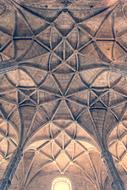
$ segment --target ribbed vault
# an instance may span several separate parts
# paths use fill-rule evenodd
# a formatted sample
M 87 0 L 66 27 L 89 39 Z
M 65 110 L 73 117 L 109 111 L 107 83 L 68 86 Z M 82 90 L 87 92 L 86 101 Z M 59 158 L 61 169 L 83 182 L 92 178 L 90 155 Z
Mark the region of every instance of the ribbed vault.
M 48 0 L 46 3 L 42 0 L 32 3 L 32 0 L 13 0 L 7 1 L 0 1 L 0 175 L 1 181 L 0 186 L 1 190 L 22 190 L 34 190 L 38 188 L 49 190 L 54 177 L 64 175 L 72 180 L 74 190 L 81 190 L 83 187 L 90 190 L 123 190 L 127 188 L 127 126 L 127 55 L 127 5 L 125 1 L 86 1 L 57 0 L 52 1 Z

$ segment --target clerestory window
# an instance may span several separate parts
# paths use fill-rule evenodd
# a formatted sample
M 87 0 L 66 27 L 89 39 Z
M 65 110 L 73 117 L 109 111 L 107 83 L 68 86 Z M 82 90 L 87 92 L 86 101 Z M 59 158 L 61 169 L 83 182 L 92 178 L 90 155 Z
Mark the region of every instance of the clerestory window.
M 52 189 L 50 190 L 72 190 L 72 188 L 70 180 L 64 177 L 60 177 L 55 179 L 54 179 L 52 183 Z

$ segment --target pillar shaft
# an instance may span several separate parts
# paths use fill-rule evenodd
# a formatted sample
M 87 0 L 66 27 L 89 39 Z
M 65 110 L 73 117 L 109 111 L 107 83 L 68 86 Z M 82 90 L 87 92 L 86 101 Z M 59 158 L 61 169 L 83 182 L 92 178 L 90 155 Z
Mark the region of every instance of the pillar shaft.
M 10 162 L 5 171 L 3 178 L 0 183 L 0 190 L 7 190 L 11 184 L 12 179 L 14 175 L 20 161 L 22 157 L 22 150 L 17 148 L 17 149 L 13 156 L 12 157 L 11 161 Z
M 102 156 L 105 164 L 108 170 L 109 176 L 111 176 L 113 181 L 112 185 L 112 189 L 115 190 L 125 190 L 123 181 L 121 179 L 116 168 L 111 154 L 108 150 L 104 149 L 102 152 Z

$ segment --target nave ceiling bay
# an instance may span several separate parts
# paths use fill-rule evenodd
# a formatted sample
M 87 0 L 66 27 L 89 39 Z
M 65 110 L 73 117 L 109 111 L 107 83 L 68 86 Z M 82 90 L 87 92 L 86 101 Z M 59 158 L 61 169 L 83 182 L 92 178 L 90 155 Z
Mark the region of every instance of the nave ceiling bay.
M 0 3 L 0 190 L 34 190 L 38 188 L 43 189 L 50 190 L 52 182 L 56 177 L 63 176 L 67 177 L 72 183 L 72 190 L 88 190 L 123 190 L 127 189 L 127 81 L 127 2 L 114 0 L 106 1 L 101 0 L 97 1 L 87 0 L 49 0 L 45 1 L 41 0 L 36 1 L 28 0 L 1 0 Z

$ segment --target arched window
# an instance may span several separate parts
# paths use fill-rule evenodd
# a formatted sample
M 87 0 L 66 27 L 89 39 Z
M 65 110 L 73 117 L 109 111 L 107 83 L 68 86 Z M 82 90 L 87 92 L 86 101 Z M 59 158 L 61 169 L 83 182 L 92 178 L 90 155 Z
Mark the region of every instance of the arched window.
M 72 190 L 72 188 L 70 180 L 66 178 L 62 177 L 57 177 L 59 178 L 54 179 L 52 185 L 52 189 L 50 190 Z

